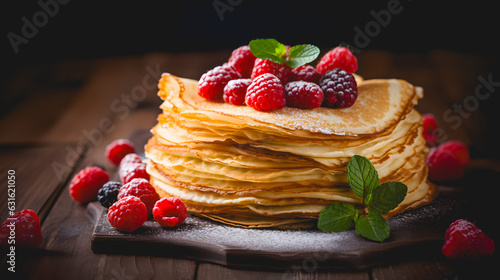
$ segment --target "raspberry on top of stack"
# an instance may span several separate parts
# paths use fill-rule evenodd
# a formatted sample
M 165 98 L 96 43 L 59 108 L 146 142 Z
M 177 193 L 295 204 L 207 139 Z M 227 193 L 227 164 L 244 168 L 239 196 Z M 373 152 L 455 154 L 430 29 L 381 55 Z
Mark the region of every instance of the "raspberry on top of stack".
M 157 124 L 152 129 L 153 136 L 146 145 L 147 167 L 151 183 L 161 197 L 175 196 L 181 198 L 190 213 L 228 224 L 244 227 L 284 227 L 293 228 L 314 226 L 320 212 L 331 203 L 344 202 L 355 206 L 363 203 L 349 187 L 346 166 L 353 155 L 366 156 L 378 171 L 380 182 L 399 181 L 408 186 L 406 198 L 398 207 L 383 216 L 388 218 L 398 213 L 427 204 L 437 196 L 436 187 L 427 180 L 428 169 L 424 161 L 429 151 L 423 136 L 422 117 L 413 107 L 423 95 L 423 90 L 403 80 L 393 79 L 364 80 L 353 72 L 357 69 L 357 60 L 347 48 L 337 47 L 323 56 L 316 68 L 309 64 L 320 52 L 309 45 L 288 47 L 275 42 L 256 40 L 270 45 L 276 52 L 267 59 L 261 58 L 263 51 L 252 42 L 235 50 L 225 65 L 218 66 L 204 74 L 199 81 L 182 78 L 166 73 L 160 78 L 158 95 L 164 100 Z

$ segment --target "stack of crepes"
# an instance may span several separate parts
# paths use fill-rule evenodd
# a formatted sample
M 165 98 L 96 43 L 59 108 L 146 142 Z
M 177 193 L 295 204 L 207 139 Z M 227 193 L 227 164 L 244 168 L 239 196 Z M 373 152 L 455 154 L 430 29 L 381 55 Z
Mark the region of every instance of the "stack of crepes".
M 314 225 L 320 212 L 331 203 L 344 202 L 356 205 L 362 202 L 349 187 L 346 167 L 353 154 L 367 157 L 378 171 L 380 182 L 399 181 L 407 185 L 408 191 L 406 198 L 398 207 L 385 215 L 386 219 L 398 213 L 427 204 L 438 195 L 435 186 L 427 181 L 428 170 L 424 160 L 428 152 L 422 132 L 423 118 L 414 108 L 419 98 L 423 98 L 423 90 L 403 80 L 392 79 L 363 80 L 357 75 L 358 99 L 352 107 L 340 109 L 322 108 L 307 110 L 288 107 L 270 112 L 261 112 L 247 106 L 237 106 L 227 103 L 206 100 L 197 94 L 198 82 L 164 73 L 159 82 L 159 96 L 163 101 L 157 125 L 152 129 L 153 136 L 146 145 L 147 170 L 151 177 L 151 183 L 161 196 L 176 196 L 182 200 L 190 213 L 235 226 L 256 227 L 302 228 Z

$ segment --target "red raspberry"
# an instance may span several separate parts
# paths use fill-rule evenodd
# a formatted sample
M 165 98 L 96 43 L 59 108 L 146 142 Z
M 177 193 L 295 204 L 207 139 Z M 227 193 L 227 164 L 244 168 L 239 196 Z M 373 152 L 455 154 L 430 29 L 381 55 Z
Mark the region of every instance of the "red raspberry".
M 464 166 L 468 166 L 470 163 L 470 157 L 468 148 L 466 145 L 459 141 L 453 140 L 454 141 L 449 141 L 440 145 L 439 148 L 445 150 L 447 150 L 451 152 L 457 156 L 460 161 Z
M 352 74 L 357 70 L 357 60 L 355 56 L 351 52 L 348 48 L 342 47 L 339 46 L 330 51 L 323 56 L 318 64 L 316 68 L 320 74 L 324 75 L 328 71 L 338 68 L 342 69 Z
M 254 79 L 248 88 L 247 93 L 245 99 L 246 104 L 252 107 L 257 110 L 262 111 L 268 111 L 275 110 L 283 108 L 286 104 L 285 96 L 283 87 L 279 79 L 275 75 L 268 73 L 266 73 L 261 75 Z
M 111 206 L 108 211 L 107 219 L 111 226 L 120 231 L 132 232 L 144 224 L 147 219 L 148 213 L 145 204 L 138 198 L 134 196 L 128 196 L 120 199 Z
M 76 201 L 83 203 L 92 201 L 97 199 L 97 197 L 99 190 L 105 183 L 109 181 L 109 176 L 107 172 L 98 167 L 87 167 L 75 175 L 72 180 L 69 187 L 69 192 L 71 197 Z
M 429 168 L 429 173 L 428 178 L 433 181 L 443 182 L 450 181 L 455 181 L 460 179 L 464 174 L 464 166 L 456 155 L 449 151 L 444 149 L 438 148 L 432 148 L 426 160 L 426 162 Z
M 164 197 L 156 202 L 154 206 L 153 211 L 154 219 L 163 227 L 173 227 L 178 226 L 188 217 L 187 211 L 185 205 L 182 200 L 176 197 Z
M 424 139 L 425 139 L 428 146 L 433 147 L 437 145 L 437 139 L 436 130 L 438 126 L 437 122 L 433 114 L 428 113 L 423 115 L 424 122 L 423 125 L 423 131 Z
M 321 74 L 312 66 L 307 64 L 291 69 L 290 81 L 303 81 L 310 82 L 318 84 L 321 78 Z
M 143 163 L 129 163 L 131 164 L 122 165 L 120 166 L 119 175 L 122 183 L 125 184 L 131 181 L 136 178 L 142 178 L 148 180 L 150 179 L 150 177 L 146 170 L 146 165 Z
M 342 108 L 349 107 L 353 105 L 357 98 L 358 93 L 356 80 L 353 76 L 344 70 L 336 68 L 338 69 L 331 70 L 325 73 L 321 79 L 319 84 L 324 93 L 324 97 L 323 106 L 331 108 L 336 108 L 334 107 Z
M 243 78 L 250 78 L 256 57 L 252 53 L 249 46 L 245 45 L 238 48 L 233 51 L 229 59 L 228 64 L 233 67 L 236 71 L 240 73 Z
M 303 109 L 311 109 L 319 107 L 323 103 L 324 95 L 322 89 L 318 85 L 314 83 L 302 81 L 295 81 L 287 83 L 284 88 L 285 92 L 285 97 L 287 106 L 300 108 Z
M 134 153 L 129 153 L 131 154 L 128 154 L 122 159 L 120 163 L 120 167 L 123 166 L 133 163 L 142 163 L 142 159 L 141 158 L 138 154 Z
M 201 96 L 209 100 L 218 100 L 222 98 L 223 94 L 224 88 L 229 81 L 235 79 L 241 78 L 241 75 L 233 68 L 229 66 L 218 66 L 213 69 L 203 74 L 200 79 L 198 85 L 199 86 L 198 93 Z
M 12 246 L 30 248 L 38 247 L 42 243 L 42 239 L 40 222 L 36 213 L 30 209 L 26 209 L 15 213 L 8 218 L 0 227 L 0 245 L 6 249 Z
M 105 155 L 107 159 L 111 162 L 116 165 L 118 165 L 125 156 L 130 153 L 135 153 L 135 149 L 133 143 L 126 139 L 119 139 L 110 143 L 106 148 Z
M 449 259 L 473 258 L 489 256 L 493 254 L 495 245 L 493 240 L 488 237 L 483 231 L 470 222 L 462 219 L 459 219 L 451 224 L 445 234 L 445 242 L 441 252 Z
M 224 89 L 224 93 L 223 97 L 224 101 L 230 103 L 234 105 L 244 105 L 245 101 L 245 97 L 248 86 L 251 84 L 252 80 L 250 79 L 235 79 L 237 80 L 232 80 L 228 82 Z
M 146 180 L 142 178 L 136 178 L 121 187 L 117 198 L 120 199 L 124 197 L 132 195 L 137 197 L 141 199 L 141 200 L 145 205 L 149 213 L 151 213 L 153 207 L 157 200 L 161 199 L 158 194 L 152 185 Z
M 269 60 L 266 60 L 258 58 L 255 61 L 254 67 L 252 72 L 251 79 L 254 80 L 258 77 L 263 74 L 268 73 L 275 75 L 281 82 L 284 86 L 287 82 L 288 83 L 291 70 L 286 64 L 281 64 L 275 63 Z

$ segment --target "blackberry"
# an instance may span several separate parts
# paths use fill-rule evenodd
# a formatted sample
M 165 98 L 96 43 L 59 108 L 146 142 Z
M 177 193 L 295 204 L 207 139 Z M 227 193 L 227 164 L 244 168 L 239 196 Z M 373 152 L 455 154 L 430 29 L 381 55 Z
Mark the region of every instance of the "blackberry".
M 324 94 L 323 106 L 331 108 L 344 108 L 352 106 L 357 98 L 358 93 L 356 80 L 353 76 L 346 71 L 339 68 L 337 68 L 326 72 L 321 79 L 319 84 Z
M 123 185 L 119 182 L 114 181 L 110 181 L 106 183 L 105 183 L 99 191 L 97 197 L 102 206 L 108 208 L 112 205 L 118 200 L 117 198 L 119 191 L 122 186 Z

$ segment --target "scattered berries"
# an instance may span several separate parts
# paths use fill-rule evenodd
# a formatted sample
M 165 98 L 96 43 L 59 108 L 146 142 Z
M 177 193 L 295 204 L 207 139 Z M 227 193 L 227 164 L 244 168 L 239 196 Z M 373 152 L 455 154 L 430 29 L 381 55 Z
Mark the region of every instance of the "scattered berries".
M 179 198 L 175 197 L 164 197 L 156 202 L 154 206 L 153 211 L 154 219 L 163 227 L 172 227 L 179 226 L 188 216 L 186 208 L 184 203 Z
M 437 121 L 436 120 L 433 114 L 428 113 L 423 115 L 424 122 L 423 125 L 423 134 L 427 145 L 431 147 L 433 147 L 437 145 L 437 136 L 435 132 L 438 127 Z
M 254 80 L 258 77 L 263 74 L 268 73 L 272 74 L 278 78 L 284 86 L 289 81 L 290 73 L 291 69 L 285 64 L 279 64 L 268 60 L 257 58 L 255 61 L 254 67 L 252 72 L 251 79 Z
M 131 181 L 136 178 L 142 178 L 148 180 L 150 179 L 150 177 L 146 170 L 146 166 L 145 164 L 141 162 L 142 163 L 132 163 L 120 166 L 119 175 L 122 183 L 125 184 L 129 183 Z
M 426 160 L 426 162 L 429 168 L 429 173 L 428 178 L 433 181 L 444 182 L 456 181 L 463 177 L 465 172 L 465 167 L 470 163 L 470 159 L 468 149 L 464 144 L 458 141 L 449 141 L 444 143 L 438 147 L 432 148 Z
M 111 226 L 120 231 L 131 232 L 135 231 L 138 228 L 143 225 L 146 220 L 147 220 L 148 212 L 144 203 L 138 198 L 134 196 L 127 196 L 120 199 L 111 206 L 108 211 L 107 219 Z
M 321 74 L 312 66 L 307 64 L 291 69 L 290 77 L 290 81 L 303 81 L 310 82 L 318 84 L 321 78 Z
M 290 82 L 284 86 L 286 104 L 287 106 L 299 108 L 304 109 L 311 109 L 319 107 L 323 103 L 324 95 L 322 89 L 316 84 L 311 82 L 297 81 L 293 81 L 295 82 Z
M 320 86 L 324 93 L 324 97 L 323 106 L 331 108 L 344 108 L 352 106 L 356 100 L 358 95 L 357 84 L 355 78 L 350 74 L 344 70 L 338 68 L 336 69 L 330 70 L 324 74 L 320 81 Z
M 106 148 L 105 155 L 107 159 L 115 165 L 118 165 L 125 156 L 130 153 L 135 153 L 135 149 L 133 143 L 126 139 L 118 139 L 110 143 Z
M 249 46 L 245 45 L 238 48 L 233 51 L 229 59 L 228 64 L 232 67 L 238 72 L 240 73 L 241 77 L 246 78 L 250 78 L 256 57 L 252 53 Z
M 26 248 L 34 248 L 40 246 L 42 239 L 41 228 L 39 219 L 36 213 L 30 209 L 26 209 L 15 213 L 8 218 L 0 227 L 0 245 L 5 248 L 8 248 L 13 245 Z
M 327 72 L 334 69 L 339 68 L 344 70 L 352 74 L 357 70 L 357 60 L 355 56 L 351 52 L 348 48 L 339 46 L 330 51 L 323 56 L 318 64 L 316 68 L 319 73 L 323 75 Z
M 462 219 L 459 219 L 451 224 L 445 234 L 445 243 L 442 248 L 442 252 L 448 259 L 452 259 L 475 258 L 488 256 L 493 254 L 495 245 L 493 240 L 488 237 L 483 231 L 470 222 Z
M 209 100 L 219 100 L 223 98 L 224 88 L 230 80 L 237 79 L 241 78 L 241 76 L 233 67 L 227 66 L 218 66 L 213 69 L 203 74 L 200 79 L 198 85 L 199 86 L 198 93 L 200 96 L 205 98 Z
M 122 184 L 119 182 L 114 181 L 110 181 L 106 183 L 105 183 L 99 191 L 97 197 L 98 200 L 103 207 L 108 208 L 119 199 L 117 197 Z
M 460 161 L 464 166 L 468 166 L 470 163 L 470 156 L 468 148 L 465 144 L 461 142 L 456 140 L 452 140 L 444 143 L 440 145 L 440 149 L 447 150 L 453 153 L 453 154 L 457 156 Z
M 257 110 L 262 111 L 268 111 L 275 110 L 283 108 L 286 104 L 285 96 L 283 87 L 280 80 L 274 75 L 269 73 L 265 73 L 255 78 L 247 89 L 247 93 L 245 99 L 245 103 L 250 106 Z
M 132 180 L 128 183 L 122 186 L 117 197 L 120 199 L 127 196 L 134 196 L 139 198 L 145 205 L 148 213 L 151 213 L 152 209 L 155 204 L 160 198 L 158 194 L 152 185 L 146 180 L 142 178 L 137 178 Z
M 70 196 L 76 201 L 83 203 L 92 201 L 96 200 L 99 190 L 105 183 L 109 181 L 109 176 L 107 172 L 98 167 L 88 167 L 83 169 L 78 173 L 74 176 L 70 184 L 69 189 Z
M 252 80 L 250 79 L 238 79 L 229 81 L 226 87 L 225 85 L 223 97 L 224 101 L 230 103 L 234 105 L 244 105 L 245 101 L 245 97 L 248 86 L 251 84 Z

